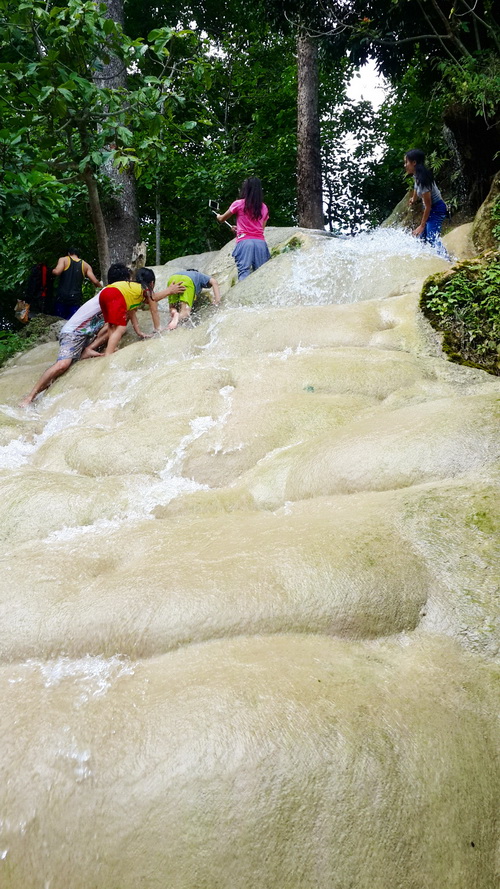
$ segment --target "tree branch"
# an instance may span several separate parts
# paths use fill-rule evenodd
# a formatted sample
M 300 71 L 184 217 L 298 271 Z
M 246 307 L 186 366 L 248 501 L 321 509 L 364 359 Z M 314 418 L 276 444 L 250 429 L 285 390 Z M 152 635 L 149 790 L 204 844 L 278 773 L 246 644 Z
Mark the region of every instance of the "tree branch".
M 465 57 L 472 58 L 471 54 L 460 40 L 451 27 L 448 19 L 443 12 L 438 4 L 437 0 L 430 0 L 431 3 L 439 17 L 442 21 L 449 38 L 457 47 Z
M 500 37 L 498 32 L 498 28 L 496 28 L 479 16 L 475 11 L 475 7 L 470 7 L 466 0 L 459 0 L 468 12 L 473 17 L 475 29 L 477 26 L 477 22 L 483 25 L 492 38 L 498 50 L 500 51 Z M 482 49 L 479 45 L 477 49 Z
M 449 56 L 453 63 L 458 65 L 461 69 L 460 63 L 449 49 L 445 43 L 443 38 L 439 37 L 439 41 L 445 53 Z M 425 9 L 421 0 L 417 0 L 420 9 L 422 14 L 432 29 L 434 28 L 433 24 Z M 448 37 L 444 39 L 449 39 Z

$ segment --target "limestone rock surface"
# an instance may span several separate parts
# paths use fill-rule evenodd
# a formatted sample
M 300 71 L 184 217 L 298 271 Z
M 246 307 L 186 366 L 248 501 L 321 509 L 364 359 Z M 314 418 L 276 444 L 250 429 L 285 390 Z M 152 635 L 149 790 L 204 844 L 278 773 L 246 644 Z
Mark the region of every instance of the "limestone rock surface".
M 221 308 L 203 307 L 190 325 L 156 339 L 128 344 L 109 358 L 78 362 L 26 411 L 16 403 L 54 356 L 54 345 L 40 345 L 0 370 L 0 691 L 0 886 L 4 889 L 293 889 L 494 889 L 499 883 L 500 457 L 500 380 L 478 370 L 449 363 L 417 305 L 425 277 L 448 267 L 446 262 L 402 232 L 384 230 L 342 240 L 298 230 L 269 229 L 273 260 L 237 284 L 231 242 L 219 253 L 179 259 L 156 272 L 161 287 L 175 267 L 198 266 L 221 280 Z M 468 232 L 454 240 L 464 250 Z

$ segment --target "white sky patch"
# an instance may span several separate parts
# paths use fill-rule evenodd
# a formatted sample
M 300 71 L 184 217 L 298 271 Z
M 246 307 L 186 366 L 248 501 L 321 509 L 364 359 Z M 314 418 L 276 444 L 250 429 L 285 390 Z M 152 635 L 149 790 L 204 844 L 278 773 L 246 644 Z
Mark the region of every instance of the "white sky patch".
M 384 77 L 377 72 L 375 64 L 373 60 L 369 60 L 352 78 L 347 90 L 347 94 L 348 98 L 354 101 L 360 101 L 365 100 L 370 102 L 376 111 L 383 102 L 386 96 L 388 85 Z
M 347 99 L 353 102 L 368 101 L 371 105 L 376 113 L 386 98 L 389 86 L 385 78 L 378 73 L 373 59 L 369 61 L 353 75 L 346 91 Z M 354 153 L 358 144 L 358 140 L 354 134 L 346 134 L 345 145 L 350 152 Z M 380 160 L 384 153 L 385 145 L 382 141 L 373 151 L 373 159 Z M 339 229 L 347 234 L 350 230 L 348 224 L 344 229 L 341 225 Z M 361 169 L 364 162 L 360 161 Z M 327 223 L 324 230 L 328 230 Z

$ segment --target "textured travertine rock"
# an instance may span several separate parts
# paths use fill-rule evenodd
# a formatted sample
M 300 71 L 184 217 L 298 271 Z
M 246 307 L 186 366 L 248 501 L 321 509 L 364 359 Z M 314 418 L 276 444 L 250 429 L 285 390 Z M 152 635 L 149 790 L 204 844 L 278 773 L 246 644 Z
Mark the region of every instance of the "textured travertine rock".
M 200 309 L 195 326 L 126 346 L 110 358 L 79 362 L 28 410 L 18 410 L 17 401 L 54 356 L 54 346 L 40 346 L 0 371 L 0 692 L 0 889 L 347 889 L 491 889 L 499 883 L 498 772 L 500 513 L 499 379 L 446 361 L 417 304 L 423 279 L 448 265 L 406 235 L 388 230 L 345 240 L 271 228 L 267 236 L 277 256 L 245 281 L 236 285 L 231 242 L 217 255 L 183 258 L 158 271 L 159 287 L 174 266 L 198 265 L 219 277 L 224 294 L 221 309 Z
M 79 661 L 34 662 L 0 668 L 1 699 L 0 732 L 9 739 L 2 753 L 0 791 L 3 885 L 31 889 L 47 884 L 56 889 L 118 886 L 122 889 L 175 886 L 182 889 L 245 886 L 330 889 L 351 884 L 362 889 L 384 889 L 388 886 L 495 886 L 497 872 L 495 859 L 498 777 L 483 767 L 495 753 L 494 705 L 487 691 L 489 671 L 448 642 L 347 644 L 315 636 L 286 636 L 244 638 L 190 647 L 155 660 L 134 663 L 86 658 Z
M 459 226 L 446 234 L 442 239 L 444 244 L 450 255 L 460 261 L 469 260 L 478 254 L 472 239 L 473 223 L 468 223 Z
M 499 646 L 498 557 L 499 516 L 496 501 L 499 486 L 493 480 L 474 483 L 469 479 L 384 492 L 314 499 L 287 505 L 275 513 L 249 512 L 250 502 L 224 513 L 216 492 L 206 491 L 173 502 L 181 516 L 176 518 L 172 509 L 158 507 L 159 521 L 134 521 L 132 537 L 129 528 L 115 528 L 109 522 L 89 548 L 88 536 L 66 540 L 64 534 L 51 542 L 51 563 L 47 566 L 47 543 L 34 541 L 17 547 L 17 559 L 3 561 L 10 582 L 0 594 L 3 633 L 0 642 L 1 659 L 40 658 L 121 652 L 131 657 L 147 657 L 192 642 L 257 632 L 267 634 L 286 631 L 319 632 L 355 639 L 425 628 L 454 635 L 468 648 L 497 654 Z M 189 558 L 171 557 L 187 535 L 189 539 Z M 197 516 L 187 513 L 189 497 L 194 499 Z

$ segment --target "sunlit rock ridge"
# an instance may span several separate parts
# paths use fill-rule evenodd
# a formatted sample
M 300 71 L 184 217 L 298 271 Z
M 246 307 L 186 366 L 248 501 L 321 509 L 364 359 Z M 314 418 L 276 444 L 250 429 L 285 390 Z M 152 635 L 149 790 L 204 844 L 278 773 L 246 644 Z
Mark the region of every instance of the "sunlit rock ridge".
M 488 889 L 499 886 L 498 811 L 500 379 L 446 361 L 437 337 L 417 310 L 422 281 L 448 264 L 404 233 L 386 230 L 342 240 L 300 230 L 270 229 L 267 236 L 274 258 L 245 281 L 237 284 L 230 244 L 219 253 L 183 258 L 156 270 L 160 287 L 174 268 L 197 267 L 219 278 L 224 293 L 220 309 L 201 308 L 194 324 L 142 343 L 133 338 L 111 358 L 79 362 L 27 411 L 17 403 L 58 352 L 54 342 L 14 358 L 0 373 L 0 504 L 2 632 L 0 636 L 0 887 L 7 889 Z

